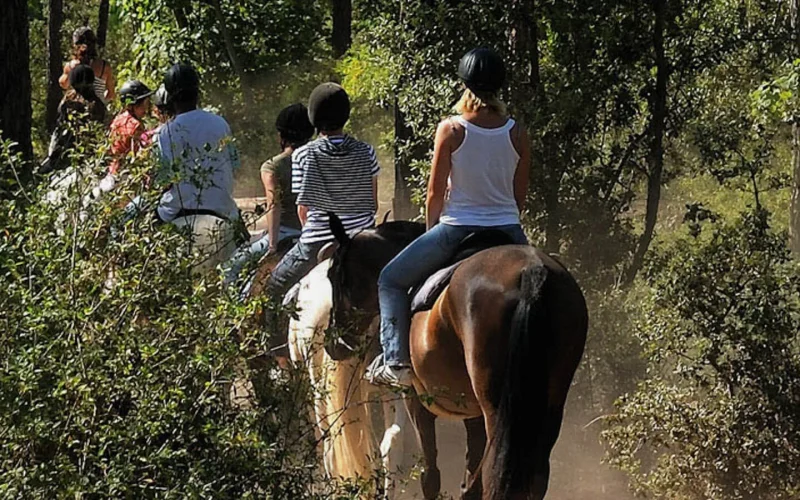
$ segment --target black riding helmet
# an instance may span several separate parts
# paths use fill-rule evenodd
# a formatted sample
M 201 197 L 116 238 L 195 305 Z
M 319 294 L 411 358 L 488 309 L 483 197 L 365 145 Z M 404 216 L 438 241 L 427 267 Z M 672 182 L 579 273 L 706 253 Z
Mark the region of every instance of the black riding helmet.
M 120 101 L 125 107 L 137 104 L 153 94 L 153 92 L 149 87 L 139 80 L 127 80 L 122 86 L 118 93 L 119 95 Z
M 302 104 L 298 103 L 289 106 L 280 111 L 275 123 L 275 126 L 281 137 L 293 144 L 304 144 L 314 135 L 314 127 L 309 120 L 309 110 Z
M 473 49 L 468 52 L 461 58 L 458 69 L 458 76 L 472 92 L 488 93 L 497 93 L 502 87 L 505 82 L 506 76 L 506 72 L 505 65 L 502 59 L 496 52 L 488 48 L 483 47 Z
M 350 102 L 348 94 L 340 85 L 330 82 L 321 84 L 314 89 L 309 97 L 308 116 L 310 122 L 317 130 L 330 131 L 341 129 L 349 119 L 350 115 Z
M 196 70 L 190 64 L 176 64 L 169 68 L 166 73 L 164 79 L 164 85 L 167 95 L 167 101 L 171 104 L 178 100 L 187 96 L 195 97 L 199 89 L 199 76 Z

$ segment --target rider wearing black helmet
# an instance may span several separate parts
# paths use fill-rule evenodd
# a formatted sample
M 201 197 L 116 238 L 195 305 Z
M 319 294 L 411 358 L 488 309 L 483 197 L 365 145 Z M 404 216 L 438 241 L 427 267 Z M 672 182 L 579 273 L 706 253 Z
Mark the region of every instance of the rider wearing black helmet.
M 148 114 L 150 106 L 150 97 L 154 92 L 140 80 L 127 80 L 120 89 L 118 93 L 123 109 L 114 119 L 110 126 L 111 150 L 113 160 L 109 168 L 109 172 L 112 176 L 117 175 L 126 156 L 131 152 L 135 154 L 143 146 L 142 142 L 145 129 L 142 119 Z
M 266 200 L 266 234 L 250 245 L 239 250 L 229 264 L 226 274 L 227 281 L 231 282 L 237 278 L 245 264 L 249 262 L 256 262 L 266 253 L 274 254 L 277 250 L 279 242 L 285 238 L 298 236 L 302 228 L 297 212 L 296 202 L 297 196 L 292 191 L 292 152 L 305 145 L 314 135 L 314 128 L 309 121 L 307 108 L 302 103 L 288 106 L 280 111 L 275 123 L 282 152 L 261 165 L 261 179 L 265 190 Z
M 292 175 L 292 160 L 291 156 L 294 151 L 308 143 L 314 134 L 314 128 L 309 120 L 307 107 L 299 103 L 283 108 L 276 119 L 275 127 L 278 132 L 282 152 L 278 155 L 267 161 L 261 167 L 261 177 L 267 200 L 267 227 L 269 239 L 269 252 L 276 252 L 278 240 L 283 236 L 279 233 L 287 234 L 292 233 L 299 234 L 302 227 L 296 209 L 296 194 L 292 193 L 291 185 Z
M 239 166 L 238 154 L 232 140 L 231 128 L 221 116 L 198 108 L 200 80 L 196 70 L 188 64 L 175 64 L 167 71 L 163 80 L 168 102 L 176 115 L 161 127 L 155 137 L 165 176 L 171 181 L 171 186 L 162 196 L 157 211 L 160 220 L 170 222 L 178 218 L 196 214 L 212 215 L 224 220 L 238 219 L 238 211 L 232 195 L 233 187 L 233 170 Z
M 198 73 L 191 65 L 185 64 L 176 64 L 168 69 L 164 79 L 164 85 L 166 93 L 166 100 L 173 108 L 175 114 L 185 113 L 196 109 L 199 102 L 199 86 L 200 82 Z
M 350 116 L 350 103 L 348 95 L 342 87 L 334 83 L 325 83 L 315 88 L 309 99 L 308 119 L 320 134 L 317 139 L 295 150 L 292 155 L 292 190 L 297 196 L 297 211 L 303 227 L 299 241 L 281 260 L 270 275 L 266 288 L 268 295 L 279 301 L 286 292 L 316 265 L 318 252 L 327 243 L 335 239 L 330 229 L 328 213 L 334 213 L 340 217 L 347 231 L 355 231 L 374 226 L 377 203 L 377 179 L 379 168 L 374 148 L 344 133 L 343 129 Z
M 530 157 L 529 145 L 525 129 L 506 114 L 506 108 L 497 95 L 505 81 L 505 68 L 502 60 L 492 49 L 478 48 L 468 52 L 459 63 L 458 75 L 466 87 L 455 109 L 460 114 L 439 123 L 434 142 L 434 153 L 426 201 L 426 220 L 428 231 L 408 246 L 383 269 L 379 278 L 379 301 L 381 313 L 381 342 L 384 353 L 372 362 L 366 372 L 370 382 L 404 386 L 410 385 L 412 380 L 409 346 L 410 316 L 410 300 L 408 292 L 451 259 L 461 241 L 470 234 L 488 228 L 494 228 L 507 233 L 517 244 L 528 244 L 519 222 L 527 191 Z

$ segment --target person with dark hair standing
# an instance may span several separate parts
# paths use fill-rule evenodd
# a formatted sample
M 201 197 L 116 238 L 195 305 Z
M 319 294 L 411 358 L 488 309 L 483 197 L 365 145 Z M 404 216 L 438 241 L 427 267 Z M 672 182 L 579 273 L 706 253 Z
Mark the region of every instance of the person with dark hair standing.
M 85 130 L 85 126 L 92 122 L 101 123 L 105 120 L 106 112 L 105 105 L 97 96 L 94 90 L 94 73 L 91 67 L 84 65 L 77 65 L 71 71 L 68 78 L 70 89 L 65 95 L 58 107 L 58 114 L 55 128 L 52 134 L 48 154 L 39 169 L 39 173 L 43 174 L 66 167 L 65 157 L 80 138 L 75 133 Z
M 93 88 L 98 98 L 105 104 L 111 102 L 115 97 L 115 83 L 113 75 L 113 70 L 110 64 L 99 56 L 96 35 L 89 27 L 80 27 L 73 33 L 73 58 L 64 67 L 63 73 L 59 80 L 60 86 L 65 90 L 69 88 L 69 74 L 77 65 L 82 64 L 90 66 L 93 71 Z
M 464 86 L 461 99 L 456 106 L 457 116 L 446 119 L 439 124 L 435 137 L 433 158 L 426 203 L 427 232 L 415 240 L 386 265 L 379 276 L 380 338 L 383 351 L 368 367 L 366 377 L 371 383 L 410 387 L 413 381 L 409 341 L 411 317 L 409 291 L 451 259 L 462 241 L 471 234 L 490 228 L 504 232 L 517 244 L 528 244 L 527 239 L 520 224 L 520 214 L 524 205 L 529 181 L 530 149 L 525 128 L 507 115 L 506 107 L 497 96 L 504 84 L 506 72 L 503 60 L 490 48 L 476 48 L 463 55 L 458 68 L 458 75 Z
M 280 141 L 281 153 L 264 162 L 260 169 L 262 182 L 265 190 L 267 231 L 263 236 L 253 243 L 241 248 L 226 265 L 226 282 L 230 283 L 239 277 L 242 269 L 247 262 L 257 261 L 266 254 L 273 254 L 277 251 L 278 243 L 283 239 L 300 235 L 302 225 L 297 214 L 296 203 L 297 196 L 292 192 L 292 152 L 305 145 L 314 136 L 314 127 L 309 121 L 307 107 L 298 103 L 284 108 L 277 117 L 275 125 Z

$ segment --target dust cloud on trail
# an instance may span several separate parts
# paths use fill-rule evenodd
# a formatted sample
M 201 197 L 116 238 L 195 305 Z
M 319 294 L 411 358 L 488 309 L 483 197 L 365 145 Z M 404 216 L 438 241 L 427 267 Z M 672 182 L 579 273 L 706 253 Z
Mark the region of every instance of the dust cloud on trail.
M 633 496 L 628 492 L 624 475 L 607 465 L 602 463 L 603 451 L 597 437 L 598 428 L 583 429 L 591 419 L 570 415 L 568 407 L 560 437 L 551 458 L 551 472 L 550 485 L 546 500 L 633 500 Z M 466 436 L 461 422 L 438 419 L 437 424 L 437 444 L 439 459 L 439 465 L 442 475 L 442 492 L 445 498 L 459 499 L 459 490 L 464 474 Z M 405 493 L 398 498 L 403 500 L 423 498 L 417 481 L 410 481 L 405 487 Z M 419 452 L 415 443 L 407 445 L 408 449 L 414 445 L 413 454 L 418 457 Z

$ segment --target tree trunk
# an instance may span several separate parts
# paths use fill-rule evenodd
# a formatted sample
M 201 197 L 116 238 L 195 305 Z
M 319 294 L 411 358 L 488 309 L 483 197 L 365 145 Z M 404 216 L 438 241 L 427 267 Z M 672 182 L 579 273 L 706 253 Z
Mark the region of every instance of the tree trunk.
M 343 56 L 349 49 L 351 44 L 352 5 L 351 0 L 332 0 L 332 9 L 333 27 L 331 43 L 333 51 L 333 56 L 337 59 Z
M 405 116 L 399 108 L 397 101 L 395 99 L 394 114 L 395 144 L 394 166 L 395 170 L 395 182 L 393 202 L 393 220 L 411 220 L 420 214 L 420 208 L 412 203 L 413 186 L 412 181 L 413 172 L 410 165 L 414 159 L 424 158 L 425 152 L 417 148 L 410 152 L 405 150 L 401 151 L 401 147 L 413 139 L 412 131 L 406 122 Z
M 545 223 L 545 249 L 550 252 L 559 252 L 561 244 L 560 184 L 565 173 L 556 161 L 546 161 L 546 139 L 538 132 L 545 129 L 544 124 L 549 112 L 544 87 L 541 82 L 538 19 L 537 6 L 535 0 L 515 0 L 510 18 L 513 26 L 511 45 L 515 64 L 519 68 L 516 72 L 522 77 L 519 82 L 512 82 L 512 94 L 511 101 L 515 105 L 517 118 L 527 127 L 531 141 L 531 184 L 540 186 L 538 193 L 541 197 L 546 214 Z
M 651 123 L 649 128 L 652 134 L 648 162 L 648 179 L 645 224 L 645 229 L 639 240 L 632 263 L 626 274 L 625 283 L 631 284 L 644 263 L 644 258 L 653 238 L 655 226 L 657 221 L 661 190 L 664 160 L 664 151 L 663 142 L 666 124 L 667 104 L 667 88 L 669 73 L 668 63 L 665 52 L 664 41 L 666 18 L 666 0 L 653 0 L 655 19 L 653 41 L 656 69 L 656 84 L 655 91 L 650 101 L 652 112 Z
M 182 4 L 173 7 L 173 11 L 176 21 L 178 28 L 183 29 L 187 29 L 189 25 L 187 11 L 186 6 Z
M 790 212 L 790 247 L 795 254 L 800 253 L 800 117 L 794 116 L 792 122 L 792 167 L 793 177 Z M 795 59 L 800 57 L 800 17 L 800 0 L 790 0 L 790 13 L 792 44 L 792 51 Z M 800 93 L 800 89 L 794 88 L 793 92 Z
M 241 88 L 245 102 L 249 103 L 253 103 L 252 95 L 244 69 L 238 56 L 232 35 L 228 27 L 223 14 L 219 0 L 209 0 L 217 19 L 220 32 L 223 38 L 224 44 L 229 60 L 234 71 L 240 81 Z
M 63 93 L 58 81 L 62 73 L 63 56 L 60 43 L 60 37 L 63 21 L 63 0 L 49 0 L 48 39 L 48 69 L 49 73 L 47 99 L 46 100 L 46 126 L 48 133 L 54 129 L 57 116 L 58 105 L 62 97 Z
M 3 138 L 11 140 L 19 144 L 14 150 L 22 153 L 24 159 L 30 161 L 33 157 L 31 135 L 32 112 L 31 105 L 31 81 L 29 65 L 30 54 L 29 41 L 29 28 L 27 0 L 1 0 L 0 5 L 0 59 L 2 66 L 0 73 L 0 128 Z M 25 181 L 29 178 L 31 171 L 29 167 L 25 172 L 20 173 Z
M 109 0 L 100 0 L 97 35 L 97 43 L 98 49 L 102 52 L 106 45 L 109 17 Z
M 533 142 L 531 150 L 531 165 L 532 173 L 531 178 L 543 179 L 544 193 L 543 199 L 547 215 L 545 225 L 545 251 L 559 253 L 561 248 L 561 224 L 560 187 L 564 174 L 564 170 L 556 160 L 558 148 L 550 148 L 554 154 L 549 156 L 551 161 L 545 161 L 546 156 L 545 151 L 547 138 L 539 135 L 539 131 L 544 129 L 544 119 L 548 109 L 544 86 L 541 81 L 538 21 L 536 3 L 532 0 L 528 14 L 522 17 L 529 27 L 529 38 L 530 82 L 534 114 L 531 118 L 530 125 L 535 129 L 528 132 Z

